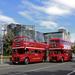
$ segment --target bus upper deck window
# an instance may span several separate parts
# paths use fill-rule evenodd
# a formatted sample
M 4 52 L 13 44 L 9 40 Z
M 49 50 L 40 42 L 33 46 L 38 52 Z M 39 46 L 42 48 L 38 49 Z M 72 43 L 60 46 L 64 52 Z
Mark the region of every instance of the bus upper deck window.
M 41 54 L 41 51 L 38 50 L 38 54 Z
M 17 53 L 20 54 L 24 54 L 24 49 L 17 49 Z
M 13 49 L 14 54 L 16 51 L 16 49 Z
M 57 51 L 58 54 L 61 54 L 61 51 Z
M 25 49 L 25 53 L 29 53 L 29 50 L 27 49 Z

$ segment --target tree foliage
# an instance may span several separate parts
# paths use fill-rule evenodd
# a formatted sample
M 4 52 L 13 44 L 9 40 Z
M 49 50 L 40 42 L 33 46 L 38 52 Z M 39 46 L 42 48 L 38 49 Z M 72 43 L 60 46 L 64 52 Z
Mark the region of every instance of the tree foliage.
M 75 43 L 72 47 L 73 53 L 75 53 Z
M 4 41 L 3 39 L 3 45 L 4 55 L 10 55 L 12 50 L 11 46 L 12 48 L 13 37 L 14 39 L 14 34 L 12 30 L 8 30 L 10 31 L 6 33 L 8 34 L 4 35 L 4 39 L 3 37 Z

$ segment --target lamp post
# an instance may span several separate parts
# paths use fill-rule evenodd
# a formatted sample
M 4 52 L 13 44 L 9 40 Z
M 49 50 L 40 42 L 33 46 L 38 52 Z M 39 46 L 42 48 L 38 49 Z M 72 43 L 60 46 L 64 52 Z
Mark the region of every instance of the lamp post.
M 5 31 L 6 31 L 4 27 L 2 27 L 2 46 L 1 50 L 2 48 L 1 53 L 1 64 L 3 64 L 3 56 L 4 52 L 3 49 L 3 45 L 4 43 L 3 44 L 4 40 Z

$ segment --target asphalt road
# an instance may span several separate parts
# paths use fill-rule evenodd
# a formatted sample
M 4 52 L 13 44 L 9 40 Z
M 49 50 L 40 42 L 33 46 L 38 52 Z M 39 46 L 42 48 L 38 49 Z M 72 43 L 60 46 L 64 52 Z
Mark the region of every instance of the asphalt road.
M 0 66 L 0 75 L 75 75 L 75 60 L 74 60 L 71 62 L 57 63 L 51 63 L 53 62 L 49 63 L 48 62 L 44 63 L 37 63 L 25 65 L 11 65 L 13 64 L 10 65 Z

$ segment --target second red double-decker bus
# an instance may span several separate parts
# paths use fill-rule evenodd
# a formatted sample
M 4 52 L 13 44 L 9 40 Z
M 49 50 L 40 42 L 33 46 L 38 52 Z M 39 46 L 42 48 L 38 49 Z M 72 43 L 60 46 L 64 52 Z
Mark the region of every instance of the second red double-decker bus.
M 24 36 L 18 36 L 14 39 L 12 47 L 12 63 L 16 64 L 17 63 L 23 63 L 27 64 L 31 62 L 40 62 L 44 60 L 46 60 L 46 49 L 48 49 L 49 45 L 48 45 L 44 43 L 37 42 L 34 40 L 28 37 Z
M 63 62 L 64 61 L 68 61 L 72 59 L 72 53 L 71 46 L 71 42 L 63 40 L 59 38 L 51 38 L 49 42 L 50 42 L 49 55 L 48 54 L 49 58 L 49 61 L 59 61 Z

